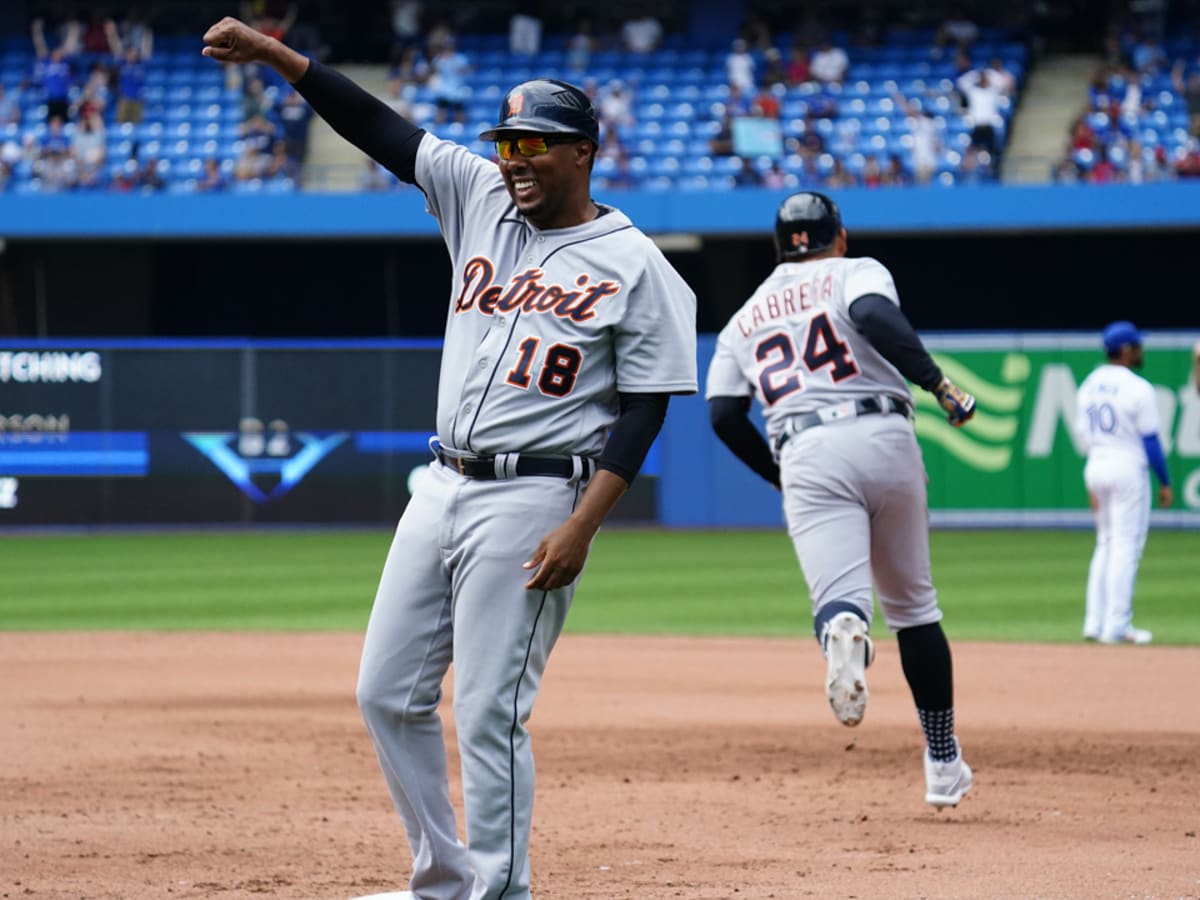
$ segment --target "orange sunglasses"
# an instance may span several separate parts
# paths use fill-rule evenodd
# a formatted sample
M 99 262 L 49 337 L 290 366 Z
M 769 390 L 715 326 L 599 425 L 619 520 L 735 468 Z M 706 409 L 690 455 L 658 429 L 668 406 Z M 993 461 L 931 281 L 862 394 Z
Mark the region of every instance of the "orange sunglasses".
M 581 139 L 576 136 L 572 135 L 554 138 L 543 136 L 520 137 L 515 140 L 509 139 L 503 139 L 495 141 L 496 152 L 500 159 L 507 160 L 511 158 L 515 149 L 522 156 L 528 158 L 547 154 L 551 146 L 558 144 L 573 143 Z

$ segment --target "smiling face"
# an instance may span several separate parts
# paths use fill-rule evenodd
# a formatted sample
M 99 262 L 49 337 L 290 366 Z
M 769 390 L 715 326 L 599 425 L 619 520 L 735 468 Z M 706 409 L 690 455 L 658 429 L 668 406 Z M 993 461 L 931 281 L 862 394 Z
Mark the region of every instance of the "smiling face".
M 511 154 L 508 159 L 499 158 L 498 164 L 507 189 L 518 209 L 532 224 L 541 229 L 566 228 L 594 218 L 595 210 L 590 200 L 590 174 L 595 148 L 587 138 L 570 135 L 549 135 L 520 131 L 497 133 L 497 142 L 512 141 Z M 539 137 L 545 139 L 549 149 L 544 154 L 525 156 L 517 144 L 519 138 Z

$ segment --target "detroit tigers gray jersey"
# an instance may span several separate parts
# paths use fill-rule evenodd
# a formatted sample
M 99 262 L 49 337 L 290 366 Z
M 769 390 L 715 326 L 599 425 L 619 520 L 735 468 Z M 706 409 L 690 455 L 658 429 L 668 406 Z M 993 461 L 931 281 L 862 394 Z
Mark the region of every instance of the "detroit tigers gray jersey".
M 528 848 L 534 789 L 534 765 L 526 721 L 538 692 L 541 675 L 569 611 L 576 583 L 550 590 L 527 590 L 525 568 L 543 538 L 568 520 L 584 492 L 585 469 L 572 477 L 522 476 L 486 480 L 467 477 L 454 466 L 436 461 L 417 485 L 393 538 L 368 626 L 360 670 L 359 699 L 397 809 L 405 824 L 413 855 L 412 892 L 428 900 L 529 900 L 531 879 Z M 453 456 L 599 456 L 618 411 L 618 393 L 693 393 L 697 388 L 693 294 L 653 244 L 620 211 L 608 209 L 591 221 L 563 229 L 539 230 L 516 210 L 497 166 L 456 144 L 425 134 L 416 153 L 416 180 L 445 237 L 453 272 L 438 393 L 437 439 Z M 446 781 L 446 757 L 438 710 L 443 677 L 453 662 L 455 721 L 461 756 L 467 844 L 460 843 Z
M 826 696 L 835 715 L 845 725 L 858 725 L 864 717 L 868 695 L 866 669 L 875 655 L 869 634 L 876 595 L 888 627 L 896 633 L 903 667 L 926 738 L 926 801 L 939 808 L 956 805 L 971 787 L 973 774 L 962 758 L 954 731 L 952 663 L 930 570 L 925 469 L 910 417 L 911 394 L 902 372 L 927 389 L 956 393 L 947 419 L 967 421 L 975 401 L 946 380 L 901 311 L 893 279 L 885 267 L 871 258 L 846 259 L 847 237 L 836 202 L 822 193 L 803 191 L 784 197 L 776 213 L 774 241 L 779 263 L 720 333 L 707 378 L 711 422 L 716 433 L 745 464 L 781 490 L 786 525 L 809 589 L 815 633 L 826 658 Z M 748 417 L 750 397 L 758 400 L 766 414 L 770 448 Z
M 893 629 L 938 621 L 941 617 L 931 580 L 925 531 L 927 518 L 923 464 L 910 422 L 899 414 L 848 419 L 799 433 L 784 446 L 780 458 L 785 513 L 800 563 L 808 581 L 815 616 L 827 602 L 855 602 L 869 623 L 872 610 L 872 574 L 887 621 Z M 770 438 L 779 437 L 790 419 L 851 399 L 885 396 L 912 402 L 906 380 L 855 328 L 848 307 L 859 297 L 877 293 L 899 304 L 892 276 L 882 264 L 871 258 L 828 257 L 799 263 L 781 262 L 721 331 L 706 380 L 706 396 L 755 396 L 763 407 Z M 864 497 L 875 515 L 873 528 L 860 515 Z M 829 496 L 830 484 L 849 486 L 848 493 Z M 882 503 L 888 494 L 900 502 Z
M 885 395 L 912 402 L 906 380 L 858 331 L 849 315 L 849 306 L 856 298 L 877 293 L 900 305 L 896 289 L 890 272 L 876 259 L 833 257 L 799 263 L 781 262 L 721 331 L 707 377 L 706 396 L 753 396 L 762 404 L 770 438 L 776 438 L 787 418 L 852 398 Z
M 694 344 L 695 296 L 653 243 L 615 208 L 589 222 L 569 228 L 539 232 L 517 215 L 495 165 L 455 143 L 426 134 L 417 154 L 417 181 L 426 193 L 428 209 L 440 223 L 452 260 L 454 293 L 448 317 L 438 397 L 438 435 L 443 445 L 478 454 L 513 452 L 598 455 L 617 410 L 617 392 L 693 392 L 697 390 Z

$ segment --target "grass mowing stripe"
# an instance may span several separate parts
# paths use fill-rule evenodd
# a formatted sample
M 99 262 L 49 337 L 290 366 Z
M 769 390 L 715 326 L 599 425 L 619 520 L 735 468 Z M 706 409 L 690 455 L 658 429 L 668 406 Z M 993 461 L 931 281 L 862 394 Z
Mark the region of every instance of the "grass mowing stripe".
M 365 621 L 392 534 L 382 531 L 99 534 L 0 537 L 0 627 L 6 630 L 149 629 L 361 630 Z M 721 635 L 808 635 L 811 628 L 808 595 L 788 537 L 781 531 L 669 532 L 607 529 L 598 537 L 567 626 L 573 632 Z M 951 638 L 1006 640 L 1075 641 L 1079 639 L 1088 564 L 1094 540 L 1090 531 L 942 531 L 932 534 L 933 573 Z M 1157 643 L 1200 643 L 1200 618 L 1194 600 L 1200 569 L 1191 532 L 1160 530 L 1151 534 L 1140 571 L 1135 604 L 1137 624 L 1155 630 Z M 887 636 L 878 615 L 874 633 Z
M 98 534 L 0 539 L 0 571 L 7 571 L 9 588 L 0 596 L 0 626 L 9 629 L 102 628 L 343 630 L 363 628 L 390 537 L 388 532 L 247 532 L 232 533 Z

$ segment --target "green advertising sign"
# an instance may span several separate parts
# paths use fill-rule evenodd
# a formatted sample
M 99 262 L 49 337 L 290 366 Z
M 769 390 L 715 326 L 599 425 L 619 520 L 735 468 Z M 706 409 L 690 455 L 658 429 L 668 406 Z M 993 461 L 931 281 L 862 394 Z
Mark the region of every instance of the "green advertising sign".
M 1090 522 L 1082 476 L 1084 456 L 1073 431 L 1076 388 L 1093 368 L 1106 362 L 1097 335 L 1013 334 L 1001 336 L 930 337 L 925 342 L 948 377 L 977 398 L 977 415 L 961 429 L 950 427 L 932 395 L 915 389 L 916 429 L 924 454 L 929 481 L 930 509 L 941 522 L 1020 523 L 1042 520 L 1048 525 Z M 1182 524 L 1200 524 L 1200 394 L 1192 378 L 1192 349 L 1200 333 L 1146 333 L 1145 366 L 1139 373 L 1153 384 L 1158 400 L 1164 447 L 1175 492 L 1175 512 L 1155 516 Z

